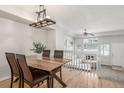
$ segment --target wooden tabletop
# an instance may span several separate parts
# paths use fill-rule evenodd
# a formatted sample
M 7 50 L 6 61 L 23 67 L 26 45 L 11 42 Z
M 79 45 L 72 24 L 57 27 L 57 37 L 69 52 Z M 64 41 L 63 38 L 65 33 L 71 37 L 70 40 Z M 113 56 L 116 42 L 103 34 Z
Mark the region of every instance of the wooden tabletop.
M 59 59 L 49 58 L 50 59 L 46 58 L 31 58 L 27 57 L 26 60 L 27 60 L 27 64 L 30 66 L 40 69 L 47 71 L 50 71 L 48 72 L 52 71 L 57 68 L 61 66 L 70 61 L 70 60 L 63 59 Z

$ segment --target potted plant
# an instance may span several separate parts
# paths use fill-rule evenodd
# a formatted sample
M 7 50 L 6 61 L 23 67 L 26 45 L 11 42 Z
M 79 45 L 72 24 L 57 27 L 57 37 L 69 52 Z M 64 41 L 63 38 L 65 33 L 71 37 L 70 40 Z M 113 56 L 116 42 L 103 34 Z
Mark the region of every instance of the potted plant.
M 35 53 L 40 54 L 42 53 L 45 48 L 46 50 L 46 46 L 40 42 L 33 42 L 33 48 L 31 49 L 29 49 Z

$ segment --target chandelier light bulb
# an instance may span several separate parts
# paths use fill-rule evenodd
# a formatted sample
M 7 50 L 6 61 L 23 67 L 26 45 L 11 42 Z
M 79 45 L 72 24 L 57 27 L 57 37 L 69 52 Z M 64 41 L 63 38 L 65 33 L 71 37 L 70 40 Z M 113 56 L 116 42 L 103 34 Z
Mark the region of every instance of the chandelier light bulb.
M 50 16 L 47 15 L 46 18 L 50 19 Z
M 40 18 L 40 21 L 44 20 L 42 19 L 44 18 Z
M 35 20 L 35 22 L 38 22 L 38 20 Z

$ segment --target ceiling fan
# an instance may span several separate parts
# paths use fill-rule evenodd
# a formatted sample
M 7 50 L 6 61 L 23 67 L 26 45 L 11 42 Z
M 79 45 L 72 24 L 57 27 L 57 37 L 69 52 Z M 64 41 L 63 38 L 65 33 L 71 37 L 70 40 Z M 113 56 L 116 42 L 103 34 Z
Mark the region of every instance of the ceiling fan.
M 88 33 L 86 28 L 85 28 L 83 33 L 83 37 L 91 37 L 96 36 L 92 33 Z

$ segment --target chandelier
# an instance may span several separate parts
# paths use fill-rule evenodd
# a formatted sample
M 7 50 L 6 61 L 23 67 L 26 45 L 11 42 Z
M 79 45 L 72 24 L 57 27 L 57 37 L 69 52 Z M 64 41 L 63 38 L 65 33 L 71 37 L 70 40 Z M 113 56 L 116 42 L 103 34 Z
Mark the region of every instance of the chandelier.
M 57 23 L 51 19 L 50 16 L 49 17 L 46 13 L 46 8 L 45 10 L 44 5 L 39 5 L 39 11 L 34 12 L 38 15 L 36 21 L 28 25 L 30 26 L 38 28 L 44 27 L 55 24 Z

